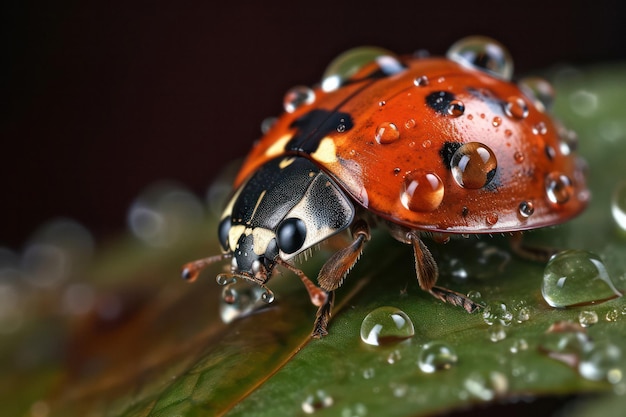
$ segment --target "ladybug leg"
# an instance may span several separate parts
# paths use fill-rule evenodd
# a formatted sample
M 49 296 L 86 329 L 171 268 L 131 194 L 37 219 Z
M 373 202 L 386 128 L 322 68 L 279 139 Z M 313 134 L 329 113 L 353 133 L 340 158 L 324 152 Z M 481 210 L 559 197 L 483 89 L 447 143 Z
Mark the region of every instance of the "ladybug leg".
M 365 221 L 361 220 L 354 223 L 351 229 L 353 240 L 350 245 L 334 253 L 323 266 L 320 271 L 318 277 L 318 283 L 322 289 L 329 291 L 333 291 L 339 287 L 347 274 L 356 263 L 361 255 L 364 245 L 371 237 L 369 226 Z
M 510 243 L 511 248 L 515 254 L 524 259 L 545 263 L 555 254 L 559 251 L 555 248 L 535 247 L 524 243 L 523 238 L 523 233 L 519 232 L 511 234 Z
M 316 306 L 320 307 L 327 302 L 328 293 L 317 286 L 304 274 L 304 272 L 279 258 L 277 258 L 276 263 L 288 269 L 297 275 L 301 280 L 305 286 L 310 297 L 311 303 Z
M 278 258 L 276 262 L 293 272 L 302 280 L 309 294 L 312 304 L 318 307 L 315 321 L 312 333 L 312 338 L 320 338 L 328 334 L 327 328 L 334 299 L 334 291 L 325 291 L 314 284 L 304 273 L 304 272 L 279 258 Z
M 312 338 L 320 338 L 328 334 L 327 328 L 331 316 L 331 312 L 334 301 L 334 290 L 338 288 L 342 283 L 344 278 L 357 261 L 362 252 L 364 245 L 370 238 L 370 232 L 368 224 L 364 221 L 356 221 L 352 228 L 353 241 L 350 245 L 336 252 L 323 266 L 318 276 L 318 282 L 322 291 L 326 294 L 326 298 L 323 304 L 319 305 L 312 333 Z
M 331 312 L 334 301 L 334 297 L 335 295 L 334 291 L 325 292 L 327 296 L 325 303 L 321 305 L 318 309 L 311 337 L 318 339 L 327 335 L 328 333 L 327 329 L 331 315 Z
M 438 269 L 435 261 L 427 247 L 420 238 L 417 232 L 412 231 L 407 235 L 414 249 L 416 273 L 420 287 L 438 299 L 456 306 L 462 307 L 467 311 L 472 313 L 482 307 L 464 295 L 446 288 L 435 286 L 438 276 Z

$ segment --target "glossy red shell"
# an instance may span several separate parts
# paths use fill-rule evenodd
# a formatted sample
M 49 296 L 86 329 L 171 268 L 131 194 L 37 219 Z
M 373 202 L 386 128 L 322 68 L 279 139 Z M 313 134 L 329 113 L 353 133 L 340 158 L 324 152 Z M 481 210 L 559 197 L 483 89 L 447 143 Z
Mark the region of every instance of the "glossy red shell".
M 295 154 L 306 156 L 321 166 L 359 204 L 376 215 L 410 228 L 450 233 L 484 233 L 517 231 L 558 224 L 580 213 L 586 205 L 589 195 L 585 185 L 584 162 L 561 135 L 561 128 L 544 109 L 524 94 L 517 84 L 499 79 L 477 69 L 468 68 L 445 58 L 407 58 L 402 60 L 406 70 L 383 77 L 366 77 L 375 69 L 375 64 L 366 67 L 335 91 L 325 92 L 320 88 L 314 89 L 315 100 L 279 117 L 276 123 L 251 151 L 236 179 L 235 186 L 239 185 L 262 164 L 280 155 Z M 299 121 L 316 111 L 334 117 L 321 118 L 303 134 Z M 445 107 L 437 109 L 437 95 Z M 292 144 L 295 135 L 299 135 L 297 147 Z

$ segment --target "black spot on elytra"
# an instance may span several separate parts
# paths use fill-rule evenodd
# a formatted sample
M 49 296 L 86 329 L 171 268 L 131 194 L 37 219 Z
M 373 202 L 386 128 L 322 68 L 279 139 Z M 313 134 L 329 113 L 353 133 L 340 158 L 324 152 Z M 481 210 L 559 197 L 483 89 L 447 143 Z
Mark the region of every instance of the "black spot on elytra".
M 330 134 L 339 132 L 344 133 L 350 130 L 354 127 L 354 122 L 350 114 L 341 112 L 336 112 L 320 109 L 315 109 L 301 116 L 292 123 L 290 127 L 296 129 L 296 132 L 285 148 L 286 151 L 292 151 L 309 154 L 316 151 L 322 139 Z
M 457 150 L 462 146 L 462 143 L 456 142 L 445 142 L 440 149 L 439 152 L 445 167 L 449 170 L 451 169 L 451 161 L 452 157 Z
M 455 99 L 455 95 L 449 92 L 445 91 L 436 91 L 426 96 L 426 104 L 438 113 L 445 115 L 449 115 L 448 110 L 451 102 Z

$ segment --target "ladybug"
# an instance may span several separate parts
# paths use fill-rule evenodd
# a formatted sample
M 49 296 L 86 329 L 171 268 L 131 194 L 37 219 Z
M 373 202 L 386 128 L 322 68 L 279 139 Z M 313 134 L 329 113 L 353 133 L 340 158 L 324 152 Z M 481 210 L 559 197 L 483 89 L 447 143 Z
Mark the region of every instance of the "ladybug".
M 266 302 L 274 298 L 266 285 L 277 266 L 293 271 L 307 287 L 312 303 L 318 307 L 312 337 L 326 336 L 335 291 L 359 258 L 374 226 L 386 229 L 394 238 L 413 247 L 418 285 L 437 298 L 472 312 L 482 307 L 464 295 L 437 285 L 438 267 L 422 238 L 431 237 L 444 242 L 452 235 L 507 233 L 518 237 L 521 231 L 559 224 L 582 212 L 588 201 L 584 161 L 576 154 L 576 136 L 549 115 L 553 92 L 548 82 L 534 77 L 512 83 L 513 64 L 508 52 L 500 43 L 485 37 L 468 37 L 452 45 L 444 58 L 419 55 L 399 57 L 381 48 L 356 48 L 341 55 L 331 63 L 318 87 L 295 87 L 285 95 L 285 111 L 254 146 L 234 180 L 234 191 L 223 212 L 217 232 L 223 253 L 184 265 L 182 277 L 193 281 L 205 265 L 231 258 L 230 272 L 218 274 L 218 282 L 225 285 L 242 278 L 262 286 Z M 294 264 L 297 256 L 345 230 L 351 239 L 325 262 L 315 284 Z M 524 246 L 517 237 L 513 247 L 520 253 L 536 257 L 545 255 Z

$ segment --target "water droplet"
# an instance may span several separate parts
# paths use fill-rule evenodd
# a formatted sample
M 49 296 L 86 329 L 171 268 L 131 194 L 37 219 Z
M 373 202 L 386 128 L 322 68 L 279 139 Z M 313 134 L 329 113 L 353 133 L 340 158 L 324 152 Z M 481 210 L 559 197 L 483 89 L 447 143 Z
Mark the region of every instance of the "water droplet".
M 547 331 L 542 337 L 539 344 L 539 351 L 554 359 L 566 364 L 571 367 L 576 367 L 583 353 L 590 348 L 592 344 L 591 340 L 586 333 L 584 328 L 576 323 L 570 322 L 558 322 L 551 325 Z
M 521 120 L 526 118 L 529 114 L 529 110 L 527 104 L 522 98 L 518 97 L 511 97 L 504 103 L 504 110 L 506 115 L 513 118 Z
M 482 298 L 482 294 L 479 291 L 475 290 L 471 290 L 467 293 L 467 297 L 473 301 L 479 304 L 482 304 L 483 300 Z
M 306 105 L 312 104 L 315 100 L 315 95 L 314 91 L 310 88 L 306 86 L 295 86 L 288 90 L 284 97 L 283 101 L 283 105 L 285 112 L 292 113 L 299 108 Z
M 275 299 L 274 293 L 268 288 L 264 288 L 264 292 L 262 292 L 261 296 L 261 300 L 266 303 L 268 304 L 272 303 Z
M 514 160 L 518 163 L 522 163 L 524 160 L 525 159 L 524 154 L 518 151 L 517 150 L 514 154 Z
M 321 84 L 322 90 L 326 92 L 333 91 L 344 85 L 348 80 L 369 64 L 373 62 L 377 62 L 380 68 L 385 74 L 389 74 L 404 68 L 392 52 L 382 48 L 374 47 L 357 47 L 344 52 L 335 58 L 327 67 L 323 75 Z
M 416 122 L 413 118 L 409 119 L 405 122 L 405 128 L 407 129 L 411 129 L 415 127 L 416 126 Z
M 387 363 L 389 364 L 393 364 L 401 360 L 402 356 L 399 350 L 395 350 L 391 352 L 390 352 L 388 356 L 387 357 Z
M 400 138 L 400 133 L 397 127 L 394 123 L 388 122 L 384 122 L 379 124 L 376 130 L 375 138 L 378 143 L 383 144 L 388 144 L 394 142 Z
M 579 313 L 578 318 L 579 324 L 583 327 L 589 327 L 597 323 L 598 321 L 598 316 L 596 312 L 592 311 L 584 310 Z
M 518 207 L 519 213 L 521 217 L 526 218 L 530 217 L 534 212 L 534 204 L 530 201 L 522 201 L 519 205 Z
M 365 417 L 368 413 L 367 406 L 362 403 L 357 403 L 343 408 L 341 412 L 340 417 Z
M 513 318 L 517 323 L 522 323 L 528 321 L 530 318 L 531 313 L 531 309 L 525 301 L 521 300 L 514 303 L 512 308 Z
M 533 101 L 538 109 L 543 112 L 551 110 L 555 95 L 554 89 L 550 83 L 544 79 L 539 77 L 527 77 L 519 81 L 519 87 L 529 99 Z
M 453 117 L 459 117 L 463 115 L 465 110 L 465 107 L 462 101 L 456 99 L 449 102 L 447 109 L 447 114 Z
M 532 133 L 536 135 L 545 135 L 547 132 L 547 127 L 545 123 L 544 122 L 540 122 L 535 125 L 534 125 L 532 129 Z
M 617 185 L 613 191 L 611 199 L 611 210 L 612 216 L 614 220 L 618 226 L 622 231 L 626 231 L 626 181 L 622 181 Z
M 511 137 L 513 133 L 510 129 L 506 129 L 504 132 L 505 136 L 507 137 Z
M 132 233 L 144 243 L 154 247 L 167 247 L 172 246 L 181 240 L 187 238 L 191 229 L 197 227 L 204 217 L 204 209 L 202 203 L 194 194 L 177 184 L 170 182 L 159 182 L 148 187 L 132 202 L 127 214 L 127 222 Z
M 499 324 L 505 326 L 509 326 L 512 322 L 513 318 L 513 314 L 505 303 L 501 301 L 493 301 L 488 304 L 482 311 L 482 316 L 485 323 L 491 326 L 495 324 Z
M 238 318 L 246 316 L 266 306 L 266 303 L 262 301 L 262 295 L 265 291 L 261 286 L 243 280 L 227 285 L 222 291 L 222 298 L 220 304 L 220 314 L 221 318 L 224 323 L 229 323 Z
M 520 339 L 513 340 L 513 341 L 509 349 L 510 353 L 516 354 L 522 351 L 524 351 L 528 350 L 528 342 L 524 339 L 522 338 Z
M 494 76 L 507 80 L 511 79 L 513 72 L 513 61 L 508 51 L 498 42 L 490 38 L 479 36 L 467 37 L 458 41 L 450 47 L 446 54 L 447 58 L 467 67 L 484 71 Z
M 622 379 L 623 375 L 623 371 L 620 367 L 622 364 L 622 353 L 619 347 L 609 342 L 603 341 L 604 342 L 594 343 L 592 347 L 583 353 L 581 360 L 578 366 L 578 371 L 584 378 L 595 381 L 607 381 L 613 384 L 619 383 Z
M 451 346 L 444 342 L 430 342 L 424 345 L 420 353 L 418 361 L 418 365 L 421 371 L 427 373 L 433 373 L 437 371 L 446 370 L 457 364 L 458 358 L 456 352 Z
M 572 111 L 580 116 L 586 117 L 590 117 L 597 111 L 598 105 L 598 98 L 596 94 L 586 90 L 581 89 L 574 92 L 570 94 L 569 99 L 569 103 Z
M 327 408 L 333 405 L 334 401 L 332 397 L 323 390 L 317 390 L 314 394 L 308 395 L 302 403 L 301 406 L 303 411 L 307 414 L 312 414 L 321 409 Z
M 459 240 L 451 240 L 447 245 L 447 250 L 437 253 L 440 275 L 445 276 L 450 276 L 457 280 L 463 281 L 470 277 L 473 279 L 484 280 L 499 276 L 504 270 L 510 261 L 511 257 L 510 253 L 500 248 L 485 241 L 467 243 Z M 480 292 L 475 295 L 480 298 Z M 475 301 L 480 303 L 480 299 Z
M 489 337 L 490 340 L 495 343 L 504 340 L 507 336 L 506 330 L 504 326 L 499 324 L 495 324 L 488 329 Z
M 412 322 L 408 316 L 401 310 L 394 307 L 385 306 L 377 308 L 368 314 L 364 319 L 361 325 L 360 333 L 362 341 L 367 344 L 374 346 L 379 346 L 397 342 L 414 336 L 414 327 Z
M 497 166 L 497 160 L 492 150 L 487 146 L 478 142 L 469 142 L 459 147 L 452 156 L 450 164 L 453 176 L 456 182 L 462 187 L 472 189 L 478 189 L 487 185 L 495 177 Z
M 443 199 L 444 193 L 444 188 L 443 183 L 439 177 L 433 173 L 421 171 L 411 171 L 406 175 L 401 188 L 400 197 L 402 205 L 409 210 L 419 212 L 431 212 L 438 208 Z
M 423 87 L 428 85 L 429 84 L 429 80 L 427 76 L 423 75 L 423 76 L 416 77 L 414 80 L 414 85 L 419 87 Z
M 498 116 L 494 117 L 492 121 L 492 125 L 495 127 L 499 127 L 501 125 L 502 121 L 503 120 L 499 117 Z
M 490 213 L 486 215 L 485 221 L 487 225 L 492 226 L 496 224 L 499 218 L 498 214 L 494 212 L 495 213 Z
M 551 172 L 546 176 L 544 184 L 545 186 L 546 195 L 550 203 L 556 206 L 564 204 L 570 199 L 573 194 L 574 189 L 573 188 L 572 183 L 569 177 L 559 172 Z
M 383 101 L 379 101 L 378 105 L 380 106 L 378 107 L 384 107 L 386 105 L 386 101 L 382 100 Z
M 397 398 L 401 398 L 405 397 L 409 390 L 408 384 L 392 382 L 389 384 L 392 392 L 393 396 Z
M 474 397 L 484 401 L 488 401 L 493 400 L 496 396 L 505 394 L 508 390 L 509 383 L 506 375 L 496 371 L 492 371 L 487 374 L 478 371 L 471 373 L 463 383 L 465 389 Z
M 553 307 L 566 307 L 597 303 L 621 296 L 620 292 L 615 288 L 601 259 L 593 253 L 580 250 L 566 250 L 552 257 L 545 267 L 542 286 L 542 294 L 546 302 Z
M 34 287 L 45 288 L 56 287 L 64 281 L 78 277 L 89 265 L 93 256 L 94 248 L 94 242 L 91 233 L 77 222 L 67 219 L 55 219 L 45 224 L 38 229 L 30 240 L 22 254 L 21 263 L 21 270 L 26 281 Z
M 608 322 L 613 322 L 617 321 L 620 317 L 621 315 L 619 310 L 615 308 L 608 310 L 607 313 L 605 315 L 605 320 Z
M 261 130 L 262 134 L 266 134 L 276 123 L 278 119 L 276 118 L 278 117 L 266 117 L 261 123 Z
M 370 367 L 371 368 L 366 368 L 362 371 L 362 375 L 364 379 L 370 379 L 374 378 L 375 374 L 375 369 Z
M 568 155 L 577 150 L 578 148 L 578 137 L 575 131 L 568 129 L 562 125 L 559 125 L 559 136 L 560 140 L 559 147 L 560 150 L 563 155 Z

